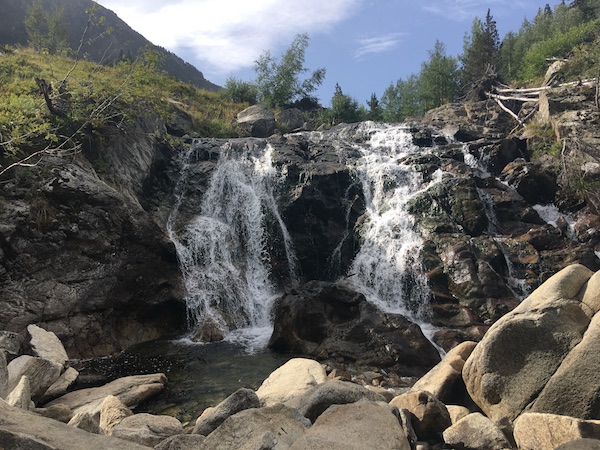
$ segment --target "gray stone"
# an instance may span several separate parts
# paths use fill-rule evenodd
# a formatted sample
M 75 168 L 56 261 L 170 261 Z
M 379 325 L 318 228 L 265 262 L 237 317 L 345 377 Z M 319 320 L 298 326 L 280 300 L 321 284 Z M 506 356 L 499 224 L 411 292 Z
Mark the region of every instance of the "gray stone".
M 19 382 L 6 398 L 6 403 L 11 406 L 27 410 L 31 409 L 31 393 L 29 380 L 27 376 L 23 375 Z
M 380 401 L 385 402 L 385 398 L 382 396 L 354 383 L 339 381 L 328 381 L 328 382 L 317 385 L 302 395 L 285 403 L 288 406 L 297 409 L 313 423 L 321 414 L 331 406 L 352 403 L 362 400 L 367 400 L 375 402 Z
M 300 110 L 296 108 L 292 108 L 288 109 L 285 109 L 279 112 L 276 117 L 277 123 L 287 130 L 290 131 L 301 129 L 304 125 L 304 116 Z
M 30 344 L 35 355 L 62 365 L 64 367 L 69 359 L 68 355 L 61 342 L 54 332 L 44 330 L 44 329 L 36 325 L 32 324 L 27 327 L 27 330 L 31 338 Z
M 594 439 L 584 438 L 576 439 L 563 444 L 556 448 L 555 450 L 600 450 L 600 440 Z
M 100 407 L 100 411 L 99 426 L 100 432 L 106 435 L 112 435 L 113 428 L 116 426 L 125 418 L 133 415 L 133 412 L 115 396 L 111 395 L 105 397 Z
M 310 429 L 291 446 L 289 450 L 357 450 L 361 449 L 378 450 L 410 450 L 410 444 L 406 438 L 397 418 L 389 407 L 379 404 L 366 401 L 356 403 L 332 406 L 320 416 Z
M 23 339 L 22 336 L 17 333 L 6 331 L 0 331 L 0 349 L 11 355 L 19 355 Z
M 11 361 L 7 366 L 9 375 L 8 384 L 11 391 L 17 384 L 24 374 L 28 377 L 31 389 L 31 398 L 35 403 L 39 400 L 50 386 L 59 379 L 63 368 L 61 364 L 42 358 L 23 355 Z
M 445 404 L 462 402 L 466 393 L 466 389 L 462 376 L 462 372 L 463 366 L 477 344 L 474 342 L 468 341 L 460 344 L 455 347 L 446 354 L 442 361 L 416 382 L 411 389 L 411 391 L 428 391 L 439 400 Z
M 169 437 L 154 447 L 155 450 L 203 450 L 203 444 L 206 436 L 195 434 L 183 434 Z
M 412 424 L 415 432 L 419 440 L 428 441 L 441 441 L 442 432 L 451 425 L 451 420 L 446 406 L 430 393 L 426 391 L 412 391 L 395 397 L 389 404 L 399 409 L 404 409 L 408 411 L 412 414 Z
M 581 265 L 570 265 L 549 279 L 517 307 L 494 324 L 476 347 L 463 368 L 463 378 L 470 396 L 488 417 L 495 422 L 515 419 L 544 387 L 557 370 L 568 353 L 581 341 L 589 323 L 589 319 L 582 310 L 578 296 L 593 272 Z
M 0 349 L 0 399 L 5 399 L 9 392 L 8 379 L 7 361 L 6 360 L 5 352 Z
M 93 416 L 86 412 L 76 413 L 69 421 L 67 425 L 77 428 L 81 429 L 90 433 L 100 434 L 100 431 L 98 422 Z
M 276 124 L 274 114 L 269 108 L 264 105 L 253 105 L 240 112 L 237 116 L 237 121 L 244 133 L 248 136 L 264 138 L 271 136 L 274 133 Z
M 452 448 L 462 448 L 474 450 L 500 450 L 507 449 L 512 447 L 500 429 L 489 419 L 479 413 L 473 413 L 464 417 L 448 428 L 443 433 L 444 442 Z
M 321 364 L 314 360 L 303 358 L 294 358 L 289 361 L 271 373 L 264 381 L 256 392 L 259 399 L 264 406 L 270 406 L 280 403 L 284 403 L 304 393 L 315 385 L 328 381 L 327 375 Z
M 303 435 L 306 430 L 310 426 L 310 422 L 297 411 L 282 404 L 256 409 L 248 409 L 240 412 L 226 419 L 220 427 L 207 436 L 201 448 L 203 450 L 286 450 Z
M 206 436 L 216 429 L 227 418 L 243 410 L 251 408 L 257 408 L 261 406 L 257 395 L 253 390 L 242 388 L 232 394 L 220 403 L 209 412 L 199 417 L 193 430 L 193 434 L 198 434 Z
M 107 396 L 112 395 L 118 398 L 121 402 L 127 406 L 134 406 L 151 397 L 163 391 L 167 380 L 165 374 L 160 374 L 139 375 L 120 378 L 100 387 L 83 389 L 76 391 L 70 392 L 52 401 L 45 405 L 47 407 L 58 405 L 64 405 L 70 408 L 73 415 L 79 412 L 87 412 L 94 416 L 100 413 L 102 403 Z
M 165 439 L 174 435 L 185 434 L 182 424 L 174 417 L 163 415 L 153 415 L 145 413 L 140 413 L 125 418 L 117 425 L 112 429 L 112 436 L 144 445 L 152 447 L 159 444 Z
M 62 373 L 58 380 L 49 387 L 39 401 L 42 404 L 54 399 L 67 393 L 68 388 L 78 379 L 79 373 L 75 368 L 69 367 Z
M 148 448 L 137 444 L 106 436 L 101 436 L 83 431 L 52 419 L 40 416 L 32 412 L 12 407 L 0 400 L 0 441 L 3 448 L 12 449 L 43 450 L 81 449 L 92 450 L 147 450 Z
M 520 450 L 553 450 L 561 445 L 574 440 L 582 438 L 600 439 L 600 420 L 583 420 L 571 417 L 550 414 L 530 413 L 524 413 L 515 420 L 514 425 L 514 438 Z

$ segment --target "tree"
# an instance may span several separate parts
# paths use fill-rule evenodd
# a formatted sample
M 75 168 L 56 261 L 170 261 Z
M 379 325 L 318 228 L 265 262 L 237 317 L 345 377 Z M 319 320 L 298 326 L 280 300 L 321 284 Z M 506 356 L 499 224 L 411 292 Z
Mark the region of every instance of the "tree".
M 57 54 L 65 51 L 68 47 L 67 26 L 63 7 L 59 7 L 47 16 L 47 25 L 48 29 L 47 42 L 48 50 L 50 54 Z
M 421 115 L 425 112 L 420 99 L 420 90 L 418 76 L 412 75 L 405 80 L 400 79 L 394 84 L 392 83 L 384 92 L 381 98 L 381 102 L 383 109 L 383 119 L 387 122 L 400 122 L 404 120 L 408 117 Z
M 257 87 L 254 83 L 245 81 L 230 76 L 226 81 L 224 88 L 220 91 L 220 95 L 225 99 L 233 102 L 255 104 L 257 103 L 258 92 Z
M 500 42 L 499 35 L 496 24 L 489 9 L 488 9 L 484 23 L 477 16 L 473 22 L 470 36 L 465 36 L 464 49 L 462 57 L 463 69 L 463 86 L 467 86 L 483 77 L 487 73 L 491 71 L 494 72 L 498 70 Z
M 374 121 L 383 121 L 383 110 L 381 105 L 375 93 L 372 93 L 370 99 L 366 102 L 369 109 L 366 115 L 366 119 Z
M 350 123 L 358 122 L 364 119 L 364 114 L 359 106 L 357 101 L 348 95 L 344 94 L 338 83 L 336 83 L 334 95 L 331 100 L 331 107 L 329 113 L 330 123 L 334 124 L 343 123 L 341 122 Z
M 324 68 L 318 68 L 307 78 L 301 81 L 300 77 L 309 71 L 304 66 L 305 54 L 309 38 L 307 34 L 298 34 L 287 51 L 283 54 L 280 61 L 276 60 L 268 51 L 262 54 L 255 63 L 255 71 L 257 75 L 256 83 L 259 101 L 271 106 L 285 106 L 306 97 L 310 98 L 316 89 L 322 84 L 326 72 Z
M 434 108 L 455 100 L 457 96 L 459 87 L 459 78 L 458 63 L 456 59 L 446 55 L 445 46 L 441 41 L 436 40 L 433 50 L 429 51 L 429 60 L 422 64 L 419 79 L 420 94 L 422 106 L 427 110 Z
M 37 52 L 41 52 L 44 46 L 44 44 L 47 27 L 46 17 L 41 2 L 38 0 L 33 2 L 27 11 L 24 21 L 25 28 L 29 38 L 29 45 Z

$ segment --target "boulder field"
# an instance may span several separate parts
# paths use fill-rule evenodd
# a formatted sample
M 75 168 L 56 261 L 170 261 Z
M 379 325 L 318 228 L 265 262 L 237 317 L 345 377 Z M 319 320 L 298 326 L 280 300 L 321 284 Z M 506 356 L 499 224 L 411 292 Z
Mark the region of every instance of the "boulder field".
M 317 361 L 305 358 L 292 359 L 274 371 L 257 390 L 242 388 L 201 414 L 193 424 L 182 424 L 174 417 L 135 413 L 134 404 L 161 391 L 167 381 L 163 374 L 126 377 L 100 387 L 69 391 L 53 389 L 54 400 L 39 401 L 68 371 L 69 363 L 55 335 L 35 326 L 29 327 L 31 355 L 20 355 L 6 364 L 6 351 L 0 351 L 0 402 L 0 442 L 8 448 L 59 449 L 78 448 L 228 450 L 379 449 L 383 450 L 440 449 L 500 450 L 505 449 L 537 450 L 600 449 L 600 353 L 598 349 L 600 326 L 600 271 L 595 273 L 581 265 L 570 265 L 547 280 L 516 308 L 492 325 L 480 343 L 464 342 L 451 349 L 439 363 L 412 386 L 402 389 L 386 389 L 365 383 L 346 381 Z

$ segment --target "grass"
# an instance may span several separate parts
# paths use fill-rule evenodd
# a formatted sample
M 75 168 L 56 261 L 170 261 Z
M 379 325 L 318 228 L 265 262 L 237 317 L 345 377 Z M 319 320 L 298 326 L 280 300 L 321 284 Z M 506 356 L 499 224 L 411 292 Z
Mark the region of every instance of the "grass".
M 224 100 L 216 93 L 201 90 L 189 84 L 183 83 L 155 70 L 156 64 L 151 54 L 135 62 L 122 62 L 113 66 L 105 66 L 81 60 L 76 63 L 74 59 L 62 56 L 39 54 L 29 49 L 17 49 L 0 55 L 0 148 L 3 152 L 3 157 L 18 158 L 46 148 L 79 146 L 86 134 L 108 127 L 126 127 L 137 118 L 154 115 L 166 120 L 178 109 L 185 111 L 191 119 L 191 132 L 204 137 L 233 137 L 237 135 L 235 118 L 237 113 L 247 105 L 232 103 Z M 51 83 L 53 101 L 62 106 L 65 114 L 55 115 L 50 113 L 35 81 L 36 76 Z M 62 79 L 66 79 L 65 89 L 59 93 Z

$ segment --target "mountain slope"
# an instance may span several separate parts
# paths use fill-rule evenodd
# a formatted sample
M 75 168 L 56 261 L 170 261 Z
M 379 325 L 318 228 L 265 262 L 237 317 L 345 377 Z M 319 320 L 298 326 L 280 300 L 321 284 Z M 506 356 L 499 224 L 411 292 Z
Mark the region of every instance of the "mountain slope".
M 39 0 L 44 10 L 51 12 L 60 7 L 64 9 L 65 20 L 67 25 L 67 37 L 69 47 L 76 50 L 79 46 L 90 16 L 89 11 L 96 7 L 94 15 L 97 19 L 104 17 L 103 25 L 97 25 L 98 20 L 92 20 L 86 33 L 82 53 L 89 59 L 96 62 L 109 63 L 116 60 L 123 55 L 129 55 L 135 58 L 143 48 L 149 45 L 160 53 L 164 58 L 160 68 L 181 81 L 188 82 L 204 89 L 215 91 L 220 88 L 204 78 L 203 74 L 193 66 L 172 53 L 161 47 L 155 46 L 141 35 L 132 29 L 113 12 L 90 0 Z M 2 0 L 2 13 L 0 17 L 0 45 L 6 44 L 13 45 L 27 45 L 28 37 L 24 23 L 27 11 L 35 0 Z M 106 33 L 106 29 L 111 29 L 110 34 Z

